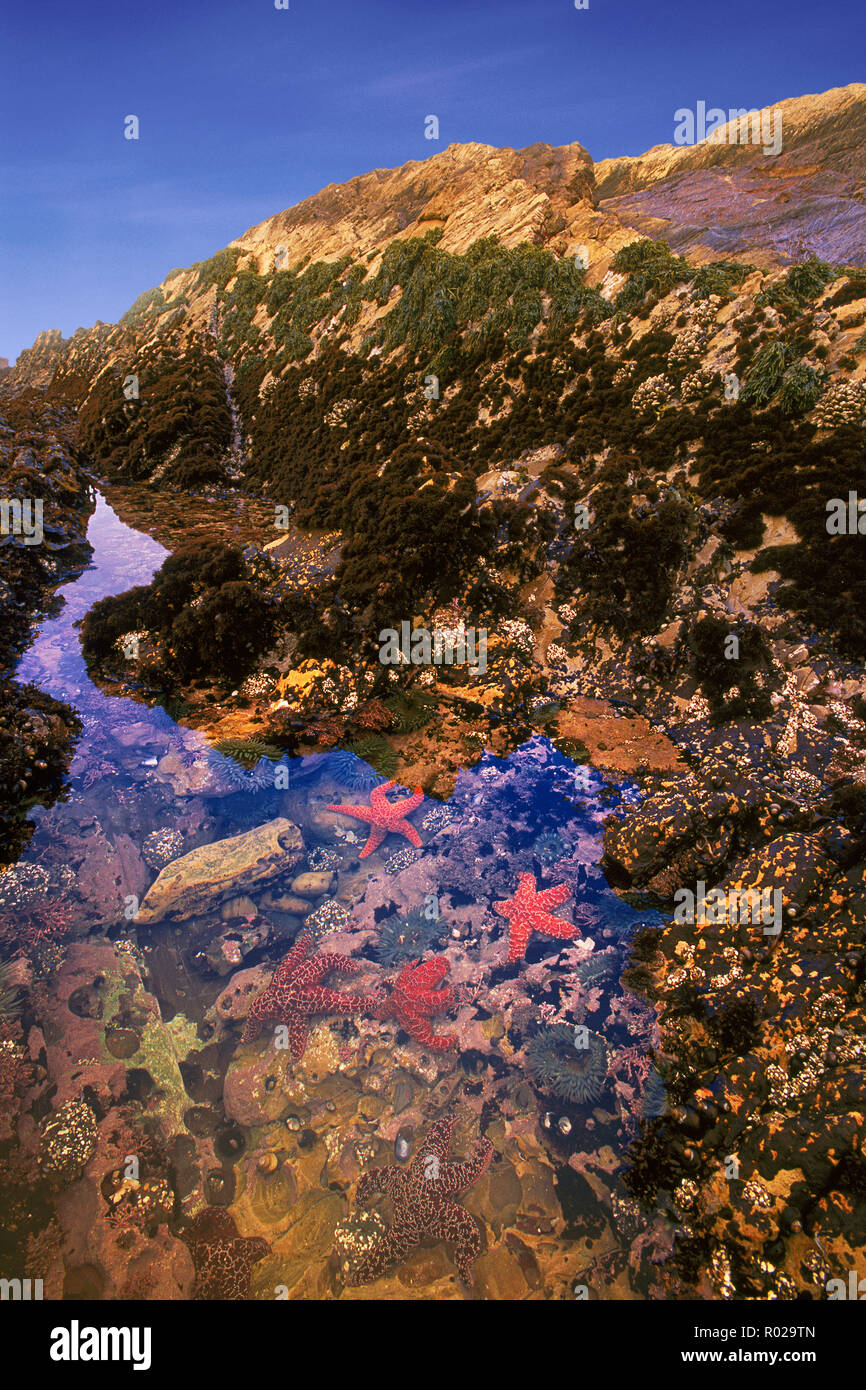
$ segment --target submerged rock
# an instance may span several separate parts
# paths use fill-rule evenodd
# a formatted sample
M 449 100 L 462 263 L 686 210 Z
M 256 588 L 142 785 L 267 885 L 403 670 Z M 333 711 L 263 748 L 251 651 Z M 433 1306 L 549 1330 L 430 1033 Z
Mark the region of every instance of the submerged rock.
M 251 830 L 192 850 L 163 869 L 148 891 L 138 911 L 138 925 L 160 922 L 167 914 L 184 919 L 211 909 L 227 898 L 236 897 L 257 886 L 263 886 L 295 867 L 304 853 L 303 841 L 297 826 L 287 819 L 279 818 Z

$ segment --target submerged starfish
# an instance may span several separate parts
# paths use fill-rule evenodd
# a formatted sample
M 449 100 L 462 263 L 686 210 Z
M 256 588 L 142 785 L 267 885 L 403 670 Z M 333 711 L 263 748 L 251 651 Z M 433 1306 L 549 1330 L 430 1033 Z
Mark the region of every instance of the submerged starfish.
M 519 875 L 519 888 L 511 899 L 494 903 L 493 907 L 497 914 L 508 919 L 508 931 L 509 945 L 507 960 L 512 963 L 524 956 L 532 933 L 536 931 L 546 935 L 569 939 L 581 934 L 573 924 L 551 914 L 550 909 L 563 903 L 572 893 L 568 884 L 561 884 L 542 890 L 537 890 L 534 876 L 528 873 Z
M 368 823 L 371 827 L 368 841 L 360 855 L 361 860 L 366 858 L 376 850 L 389 832 L 403 834 L 416 849 L 421 847 L 421 840 L 416 829 L 406 820 L 406 816 L 420 805 L 424 798 L 423 790 L 417 787 L 414 794 L 395 803 L 389 802 L 386 795 L 388 790 L 396 784 L 393 780 L 371 790 L 369 807 L 354 805 L 329 805 L 327 809 L 341 813 Z
M 249 1297 L 252 1267 L 270 1253 L 270 1246 L 264 1239 L 256 1237 L 240 1237 L 234 1221 L 224 1207 L 208 1207 L 198 1213 L 183 1236 L 190 1249 L 196 1273 L 194 1300 L 241 1300 Z
M 357 973 L 362 967 L 359 962 L 343 955 L 325 954 L 306 961 L 313 939 L 311 932 L 303 932 L 289 952 L 277 966 L 269 985 L 253 999 L 242 1038 L 244 1042 L 255 1040 L 265 1022 L 275 1020 L 288 1027 L 292 1060 L 297 1063 L 303 1055 L 306 1046 L 310 1016 L 320 1014 L 351 1014 L 365 1010 L 374 1001 L 366 996 L 341 993 L 320 985 L 319 981 L 329 972 Z
M 452 1197 L 477 1182 L 489 1165 L 494 1151 L 492 1143 L 484 1136 L 473 1143 L 472 1157 L 461 1163 L 448 1162 L 447 1158 L 457 1117 L 445 1117 L 432 1125 L 418 1151 L 418 1155 L 408 1169 L 398 1165 L 372 1169 L 362 1175 L 357 1186 L 357 1201 L 364 1206 L 374 1194 L 384 1192 L 390 1197 L 393 1208 L 392 1227 L 346 1273 L 346 1282 L 350 1285 L 369 1283 L 378 1278 L 393 1264 L 402 1262 L 413 1248 L 425 1237 L 456 1242 L 455 1263 L 465 1283 L 470 1285 L 472 1265 L 480 1250 L 481 1240 L 477 1221 Z
M 414 960 L 408 962 L 392 986 L 392 994 L 375 1009 L 376 1016 L 381 1019 L 395 1018 L 412 1039 L 435 1051 L 445 1051 L 457 1042 L 456 1035 L 434 1035 L 431 1028 L 431 1018 L 447 1009 L 453 1000 L 453 990 L 448 987 L 440 989 L 435 988 L 448 972 L 449 966 L 446 958 L 438 957 L 422 963 Z

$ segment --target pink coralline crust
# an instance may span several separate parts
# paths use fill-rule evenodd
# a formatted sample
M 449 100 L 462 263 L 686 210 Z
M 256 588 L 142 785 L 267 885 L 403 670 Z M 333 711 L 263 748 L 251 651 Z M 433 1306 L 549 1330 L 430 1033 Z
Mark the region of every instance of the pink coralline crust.
M 414 847 L 420 848 L 422 843 L 416 828 L 405 818 L 423 802 L 424 796 L 422 789 L 418 787 L 414 794 L 395 803 L 388 802 L 387 791 L 397 783 L 389 781 L 370 792 L 370 806 L 329 804 L 328 809 L 368 823 L 371 827 L 367 843 L 359 855 L 361 859 L 367 858 L 378 848 L 388 833 L 396 833 L 405 836 Z

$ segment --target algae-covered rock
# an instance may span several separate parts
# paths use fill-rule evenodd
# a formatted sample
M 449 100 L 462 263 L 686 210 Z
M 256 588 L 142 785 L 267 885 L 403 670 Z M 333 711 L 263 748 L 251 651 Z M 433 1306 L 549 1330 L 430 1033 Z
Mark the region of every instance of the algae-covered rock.
M 292 1063 L 289 1051 L 267 1048 L 262 1052 L 243 1054 L 232 1063 L 225 1078 L 223 1099 L 227 1116 L 242 1125 L 252 1127 L 282 1119 L 292 1108 Z
M 168 914 L 183 919 L 205 912 L 227 898 L 235 897 L 257 886 L 267 884 L 295 866 L 303 855 L 303 841 L 297 826 L 287 819 L 279 818 L 253 829 L 197 848 L 166 866 L 149 889 L 138 911 L 136 922 L 144 925 L 159 922 Z

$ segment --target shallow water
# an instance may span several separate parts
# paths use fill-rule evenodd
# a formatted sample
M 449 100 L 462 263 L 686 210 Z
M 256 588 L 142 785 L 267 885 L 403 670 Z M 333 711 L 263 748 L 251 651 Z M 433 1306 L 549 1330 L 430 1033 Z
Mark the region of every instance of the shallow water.
M 577 766 L 539 736 L 502 761 L 487 755 L 458 782 L 445 807 L 429 799 L 411 814 L 423 847 L 391 833 L 369 859 L 359 860 L 368 827 L 328 812 L 328 804 L 366 804 L 376 773 L 344 753 L 239 768 L 159 709 L 102 693 L 87 677 L 75 625 L 97 599 L 148 582 L 167 552 L 149 537 L 124 525 L 101 496 L 88 528 L 93 564 L 61 592 L 65 606 L 39 632 L 16 674 L 77 707 L 84 724 L 62 802 L 31 813 L 37 827 L 21 863 L 0 877 L 0 910 L 22 912 L 22 941 L 41 985 L 64 1004 L 29 1011 L 48 1041 L 52 1106 L 82 1096 L 102 1119 L 115 1102 L 129 1133 L 148 1127 L 149 1181 L 161 1176 L 173 1189 L 173 1208 L 160 1214 L 179 1233 L 203 1199 L 229 1213 L 242 1234 L 266 1240 L 270 1251 L 235 1296 L 342 1296 L 368 1220 L 352 1199 L 357 1176 L 372 1165 L 420 1158 L 431 1123 L 448 1114 L 459 1120 L 455 1145 L 465 1153 L 483 1131 L 496 1146 L 495 1163 L 461 1199 L 477 1219 L 482 1243 L 474 1290 L 478 1297 L 571 1297 L 582 1282 L 602 1297 L 648 1295 L 648 1275 L 629 1254 L 650 1221 L 620 1186 L 623 1153 L 646 1117 L 663 1109 L 666 1096 L 649 1058 L 658 1038 L 653 1012 L 618 983 L 636 927 L 661 918 L 629 908 L 611 892 L 599 868 L 602 819 L 635 789 L 606 787 L 594 769 Z M 441 955 L 452 995 L 432 1021 L 433 1035 L 456 1035 L 456 1045 L 442 1052 L 361 1010 L 343 1017 L 315 1016 L 305 1056 L 292 1067 L 268 1032 L 244 1045 L 230 983 L 241 966 L 259 990 L 299 932 L 303 917 L 318 949 L 363 962 L 359 977 L 328 975 L 325 986 L 367 994 L 390 985 L 411 957 Z M 280 816 L 299 826 L 304 846 L 285 879 L 226 910 L 224 894 L 182 920 L 140 925 L 135 912 L 167 859 L 263 825 Z M 571 896 L 553 911 L 579 928 L 572 942 L 534 935 L 522 962 L 507 965 L 506 921 L 492 907 L 514 895 L 520 874 L 531 874 L 539 889 L 566 884 Z M 402 1296 L 454 1297 L 453 1265 L 431 1226 Z M 310 1234 L 291 1215 L 315 1189 L 333 1198 L 328 1238 L 309 1262 L 320 1282 L 288 1275 Z M 158 1268 L 144 1287 L 125 1281 L 119 1258 L 101 1253 L 87 1264 L 101 1270 L 94 1297 L 168 1296 Z M 560 1046 L 551 1072 L 526 1052 L 533 1038 L 555 1027 Z M 302 911 L 290 882 L 305 872 L 331 873 Z M 108 1161 L 101 1148 L 84 1175 L 104 1193 Z M 133 1213 L 129 1223 L 144 1240 L 156 1227 Z M 60 938 L 68 944 L 66 961 L 44 943 Z M 399 1278 L 404 1261 L 395 1260 L 381 1278 Z M 61 1046 L 64 1027 L 76 1032 L 76 1044 Z

